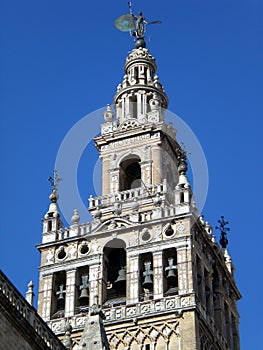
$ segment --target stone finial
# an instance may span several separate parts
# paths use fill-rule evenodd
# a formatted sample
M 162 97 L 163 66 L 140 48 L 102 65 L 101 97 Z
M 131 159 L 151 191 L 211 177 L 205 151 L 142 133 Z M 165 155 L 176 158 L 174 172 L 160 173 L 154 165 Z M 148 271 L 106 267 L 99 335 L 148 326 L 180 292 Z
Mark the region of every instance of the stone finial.
M 72 349 L 73 343 L 72 339 L 71 338 L 72 327 L 69 322 L 66 322 L 64 329 L 65 334 L 63 340 L 62 338 L 62 343 L 64 344 L 67 349 Z
M 26 298 L 27 302 L 31 305 L 33 305 L 34 299 L 34 295 L 35 295 L 33 291 L 34 285 L 32 281 L 32 279 L 28 284 L 28 289 L 26 293 Z
M 161 103 L 159 98 L 156 92 L 154 92 L 152 99 L 149 100 L 150 109 L 153 111 L 158 111 L 160 107 Z
M 131 205 L 131 207 L 133 212 L 137 212 L 139 209 L 139 204 L 135 198 L 134 199 Z
M 111 105 L 109 104 L 107 104 L 106 111 L 104 113 L 104 118 L 105 122 L 112 122 L 114 116 L 114 112 L 111 109 Z
M 122 205 L 118 197 L 117 197 L 114 204 L 114 213 L 117 217 L 118 216 L 121 214 L 122 210 Z
M 176 149 L 178 164 L 179 182 L 179 184 L 188 184 L 188 180 L 186 174 L 188 169 L 187 158 L 187 154 L 191 154 L 187 152 L 186 149 L 185 145 L 182 143 L 182 147 L 180 147 Z
M 225 221 L 224 216 L 220 216 L 222 217 L 218 220 L 219 226 L 216 226 L 216 230 L 217 228 L 220 232 L 221 236 L 220 235 L 220 240 L 219 242 L 222 248 L 225 249 L 227 248 L 228 242 L 227 236 L 227 232 L 230 231 L 230 228 L 226 227 L 229 223 L 228 221 Z
M 58 212 L 57 202 L 59 197 L 58 192 L 57 194 L 57 189 L 58 183 L 63 179 L 58 177 L 58 173 L 55 169 L 54 171 L 53 174 L 53 178 L 51 175 L 48 179 L 49 183 L 50 182 L 52 189 L 52 191 L 49 197 L 49 198 L 51 202 L 49 208 L 48 213 L 54 213 Z
M 162 199 L 160 193 L 158 192 L 153 200 L 155 206 L 160 206 L 162 203 Z
M 98 206 L 97 205 L 96 209 L 93 214 L 94 218 L 95 219 L 99 220 L 101 218 L 102 214 L 102 213 Z
M 73 212 L 74 213 L 72 217 L 71 216 L 71 221 L 73 225 L 78 225 L 80 220 L 80 215 L 79 217 L 78 210 L 76 209 L 74 209 Z

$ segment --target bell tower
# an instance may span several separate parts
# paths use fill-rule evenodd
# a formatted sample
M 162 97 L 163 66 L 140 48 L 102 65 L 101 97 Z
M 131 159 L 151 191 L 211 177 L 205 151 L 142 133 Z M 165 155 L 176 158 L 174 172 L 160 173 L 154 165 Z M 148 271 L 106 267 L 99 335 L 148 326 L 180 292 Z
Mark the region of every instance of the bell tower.
M 145 46 L 141 31 L 135 31 L 136 46 L 126 58 L 123 81 L 118 85 L 112 108 L 108 104 L 104 114 L 104 122 L 101 126 L 101 134 L 94 139 L 102 164 L 102 196 L 89 198 L 89 210 L 94 220 L 80 226 L 78 211 L 74 210 L 71 227 L 63 228 L 57 206 L 57 187 L 53 185 L 50 207 L 43 221 L 42 243 L 38 247 L 41 254 L 38 311 L 54 332 L 63 339 L 66 329 L 70 329 L 69 349 L 84 349 L 89 346 L 93 349 L 104 349 L 91 344 L 93 339 L 97 339 L 87 325 L 96 306 L 100 310 L 96 315 L 103 314 L 104 320 L 98 319 L 99 329 L 105 328 L 109 349 L 124 350 L 194 350 L 240 350 L 239 342 L 237 301 L 241 297 L 234 280 L 234 267 L 227 249 L 226 222 L 220 220 L 221 246 L 217 243 L 211 226 L 198 211 L 193 200 L 192 190 L 187 177 L 187 156 L 185 150 L 176 142 L 176 129 L 165 121 L 165 111 L 168 105 L 168 98 L 156 72 L 156 60 Z M 104 329 L 101 336 L 105 340 Z

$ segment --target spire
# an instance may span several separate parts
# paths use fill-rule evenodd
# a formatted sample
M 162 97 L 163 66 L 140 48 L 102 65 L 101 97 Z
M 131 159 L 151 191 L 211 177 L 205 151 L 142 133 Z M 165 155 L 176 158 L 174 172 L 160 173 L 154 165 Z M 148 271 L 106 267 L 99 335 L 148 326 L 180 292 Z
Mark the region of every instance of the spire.
M 35 295 L 33 291 L 34 285 L 32 281 L 32 279 L 28 284 L 28 289 L 26 293 L 26 298 L 27 302 L 31 305 L 33 305 L 34 298 L 34 294 Z
M 98 304 L 98 297 L 95 298 L 95 303 L 91 306 L 89 314 L 87 317 L 85 327 L 81 337 L 79 345 L 78 350 L 86 349 L 93 350 L 110 350 L 104 327 L 103 320 L 105 317 L 100 306 Z
M 189 184 L 186 173 L 187 173 L 188 168 L 187 161 L 187 153 L 185 145 L 182 142 L 182 147 L 176 149 L 177 154 L 178 166 L 179 179 L 178 184 L 181 185 Z
M 162 85 L 156 73 L 157 68 L 154 57 L 150 53 L 148 49 L 142 47 L 133 49 L 126 59 L 126 62 L 124 68 L 125 74 L 122 83 L 119 84 L 114 99 L 114 103 L 116 108 L 118 125 L 129 119 L 136 119 L 140 123 L 155 122 L 163 121 L 164 117 L 164 111 L 168 106 L 168 98 Z
M 228 251 L 227 246 L 228 245 L 227 232 L 231 230 L 230 229 L 229 227 L 225 227 L 230 223 L 227 221 L 225 221 L 224 216 L 220 216 L 222 217 L 218 220 L 219 226 L 214 227 L 220 231 L 220 238 L 219 242 L 222 248 L 221 249 L 221 250 L 223 254 L 226 265 L 230 273 L 232 273 L 234 272 L 234 268 L 231 257 Z
M 226 227 L 229 223 L 228 221 L 225 221 L 224 216 L 220 216 L 222 217 L 218 220 L 219 226 L 216 226 L 216 230 L 217 228 L 220 232 L 221 236 L 219 241 L 223 249 L 226 249 L 228 244 L 227 233 L 229 230 L 230 232 L 230 228 Z
M 72 350 L 73 342 L 71 337 L 72 327 L 68 321 L 67 321 L 65 325 L 64 330 L 65 334 L 63 340 L 62 338 L 62 342 L 66 348 L 70 350 L 71 348 Z
M 58 182 L 60 182 L 62 179 L 58 177 L 58 174 L 56 170 L 54 170 L 53 173 L 53 177 L 49 176 L 48 180 L 51 184 L 52 188 L 52 191 L 49 197 L 51 204 L 50 202 L 48 213 L 57 213 L 58 211 L 57 203 L 59 196 L 57 192 L 57 188 Z
M 48 210 L 44 217 L 43 222 L 43 230 L 42 243 L 44 243 L 55 240 L 58 234 L 58 230 L 60 230 L 63 225 L 62 221 L 61 221 L 57 203 L 59 196 L 57 192 L 57 188 L 58 184 L 62 179 L 58 177 L 58 174 L 56 170 L 54 170 L 53 175 L 48 178 L 48 181 L 51 183 L 52 191 L 49 197 L 49 198 L 51 202 Z

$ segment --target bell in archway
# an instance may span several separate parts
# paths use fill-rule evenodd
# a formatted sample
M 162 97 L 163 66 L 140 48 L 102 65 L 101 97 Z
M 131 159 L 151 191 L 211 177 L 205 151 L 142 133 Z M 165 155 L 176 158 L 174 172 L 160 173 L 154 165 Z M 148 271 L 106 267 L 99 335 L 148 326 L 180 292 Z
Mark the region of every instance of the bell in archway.
M 126 283 L 126 269 L 125 267 L 121 267 L 121 268 L 118 273 L 118 276 L 115 282 L 116 287 L 120 284 Z
M 125 296 L 126 292 L 126 267 L 121 267 L 121 268 L 118 273 L 118 276 L 115 282 L 114 283 L 114 287 L 118 296 L 121 297 L 121 296 Z
M 166 277 L 168 281 L 169 286 L 176 286 L 177 284 L 177 272 L 176 274 L 177 267 L 178 266 L 174 265 L 174 260 L 173 258 L 169 258 L 168 261 L 168 265 L 165 269 L 166 273 L 167 271 L 167 275 Z
M 79 297 L 79 300 L 87 299 L 89 296 L 88 291 L 85 287 L 85 289 L 82 289 Z
M 147 289 L 152 290 L 153 284 L 152 279 L 153 271 L 151 269 L 151 262 L 144 262 L 145 270 L 143 273 L 144 279 L 142 283 L 143 288 Z
M 57 299 L 57 309 L 60 310 L 64 309 L 65 305 L 65 298 L 66 290 L 64 290 L 64 285 L 62 284 L 58 286 L 60 287 L 59 288 L 57 292 L 56 291 Z
M 87 304 L 89 297 L 89 293 L 88 289 L 89 285 L 88 280 L 89 276 L 87 275 L 83 275 L 82 277 L 81 275 L 82 283 L 79 288 L 80 289 L 80 293 L 79 300 L 82 305 L 83 305 Z

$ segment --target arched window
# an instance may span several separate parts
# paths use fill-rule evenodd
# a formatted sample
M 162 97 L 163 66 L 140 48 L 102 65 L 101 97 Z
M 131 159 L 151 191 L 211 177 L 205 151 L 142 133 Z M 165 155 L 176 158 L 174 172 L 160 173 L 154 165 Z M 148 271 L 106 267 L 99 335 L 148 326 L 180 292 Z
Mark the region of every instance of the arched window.
M 120 177 L 119 190 L 121 191 L 141 187 L 141 172 L 140 161 L 139 157 L 133 156 L 134 157 L 125 160 L 121 162 L 120 167 Z
M 53 283 L 53 295 L 51 305 L 51 317 L 52 319 L 64 317 L 65 302 L 66 294 L 66 273 L 65 271 L 61 271 L 54 274 Z
M 126 303 L 126 253 L 125 244 L 122 240 L 118 239 L 112 239 L 104 248 L 104 259 L 103 274 L 103 278 L 105 282 L 104 290 L 103 295 L 104 293 L 103 299 L 106 300 L 106 304 L 110 306 Z
M 153 297 L 153 258 L 152 253 L 143 253 L 145 254 L 140 254 L 139 263 L 140 275 L 141 279 L 140 288 L 139 292 L 141 301 L 146 300 L 152 299 Z
M 89 300 L 89 286 L 90 288 L 89 281 L 89 267 L 87 266 L 82 266 L 77 269 L 76 281 L 77 281 L 76 297 L 75 306 L 75 312 L 76 314 L 86 312 L 88 312 Z
M 175 248 L 169 248 L 171 249 L 164 250 L 163 254 L 164 276 L 163 282 L 164 284 L 164 295 L 166 296 L 176 294 L 178 294 L 178 273 L 177 256 L 177 252 Z

